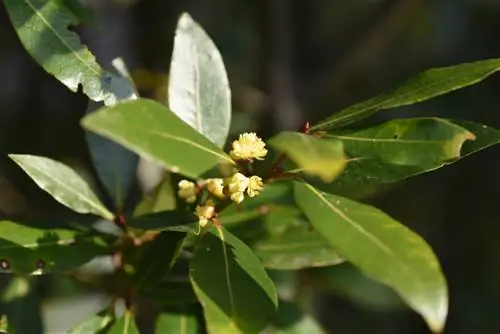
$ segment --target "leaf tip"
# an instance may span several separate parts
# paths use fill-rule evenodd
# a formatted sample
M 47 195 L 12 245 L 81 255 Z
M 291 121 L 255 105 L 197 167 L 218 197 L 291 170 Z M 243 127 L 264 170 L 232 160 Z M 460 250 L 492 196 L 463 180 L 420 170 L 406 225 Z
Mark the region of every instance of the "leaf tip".
M 180 17 L 178 21 L 178 27 L 184 29 L 185 29 L 191 26 L 194 22 L 193 18 L 192 17 L 189 13 L 185 12 L 183 12 Z

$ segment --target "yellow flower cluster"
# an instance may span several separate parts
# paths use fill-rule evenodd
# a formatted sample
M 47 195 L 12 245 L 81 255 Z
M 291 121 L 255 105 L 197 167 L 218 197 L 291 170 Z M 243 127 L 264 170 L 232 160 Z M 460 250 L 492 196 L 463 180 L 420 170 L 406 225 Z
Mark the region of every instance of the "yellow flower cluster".
M 205 187 L 214 197 L 222 200 L 228 198 L 236 203 L 241 203 L 245 197 L 245 192 L 248 197 L 254 197 L 260 194 L 263 189 L 263 181 L 259 176 L 255 175 L 248 177 L 238 171 L 230 177 L 225 179 L 219 178 L 212 178 L 201 181 L 196 184 L 187 180 L 183 180 L 178 183 L 178 196 L 182 199 L 191 204 L 196 202 L 198 193 Z M 239 139 L 232 143 L 232 149 L 229 155 L 235 160 L 245 160 L 250 162 L 254 159 L 261 160 L 266 156 L 267 152 L 265 148 L 265 143 L 254 133 L 244 133 L 239 136 Z M 216 215 L 215 203 L 209 198 L 205 203 L 196 207 L 195 214 L 199 220 L 200 227 L 206 226 Z

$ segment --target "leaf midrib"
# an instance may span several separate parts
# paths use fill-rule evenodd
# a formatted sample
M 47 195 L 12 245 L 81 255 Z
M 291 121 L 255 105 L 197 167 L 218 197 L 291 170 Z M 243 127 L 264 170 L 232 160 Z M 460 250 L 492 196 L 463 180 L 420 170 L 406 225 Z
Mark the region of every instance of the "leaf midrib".
M 61 42 L 66 48 L 88 68 L 92 71 L 94 75 L 99 75 L 99 72 L 84 60 L 74 49 L 69 46 L 65 40 L 52 26 L 38 10 L 34 6 L 31 2 L 30 0 L 24 0 L 25 2 L 45 24 Z

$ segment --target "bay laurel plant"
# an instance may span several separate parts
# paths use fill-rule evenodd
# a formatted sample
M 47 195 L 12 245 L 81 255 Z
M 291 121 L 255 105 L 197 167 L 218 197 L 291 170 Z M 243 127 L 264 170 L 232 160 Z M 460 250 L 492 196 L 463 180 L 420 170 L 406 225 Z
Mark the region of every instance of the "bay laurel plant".
M 80 90 L 89 98 L 89 110 L 81 122 L 100 181 L 87 179 L 71 166 L 47 157 L 13 153 L 8 156 L 43 190 L 90 223 L 69 221 L 60 226 L 6 220 L 0 222 L 0 266 L 3 272 L 25 277 L 32 275 L 59 274 L 106 290 L 111 297 L 108 307 L 77 324 L 69 333 L 140 333 L 134 319 L 144 300 L 156 305 L 156 333 L 256 333 L 322 333 L 321 325 L 278 291 L 268 272 L 290 272 L 307 268 L 333 266 L 347 261 L 365 274 L 393 290 L 410 308 L 419 313 L 433 332 L 441 332 L 446 324 L 449 298 L 447 284 L 436 255 L 423 238 L 377 208 L 346 198 L 344 190 L 360 186 L 390 183 L 441 168 L 500 141 L 500 131 L 468 121 L 429 117 L 392 119 L 375 125 L 363 126 L 359 122 L 379 111 L 414 104 L 476 83 L 500 69 L 500 58 L 428 70 L 389 92 L 345 108 L 322 121 L 307 123 L 300 129 L 281 132 L 268 139 L 249 131 L 228 140 L 231 118 L 231 89 L 221 55 L 205 31 L 186 13 L 180 16 L 176 29 L 168 83 L 168 101 L 156 101 L 140 97 L 124 65 L 118 58 L 110 68 L 98 63 L 92 53 L 69 27 L 77 25 L 87 17 L 78 2 L 51 0 L 3 0 L 11 21 L 26 51 L 46 71 L 73 92 Z M 142 161 L 161 168 L 163 177 L 134 207 L 123 206 Z M 96 273 L 87 269 L 92 259 L 114 258 L 112 272 Z M 96 181 L 104 185 L 115 206 L 104 205 L 103 193 L 94 191 Z M 125 308 L 115 307 L 123 301 Z

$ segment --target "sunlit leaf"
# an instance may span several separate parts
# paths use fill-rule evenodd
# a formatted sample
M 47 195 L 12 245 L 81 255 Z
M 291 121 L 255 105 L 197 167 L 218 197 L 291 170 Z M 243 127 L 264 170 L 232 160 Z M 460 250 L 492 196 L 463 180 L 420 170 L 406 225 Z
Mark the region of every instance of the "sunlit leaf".
M 211 228 L 209 233 L 205 234 L 196 247 L 194 256 L 190 264 L 190 276 L 195 291 L 204 309 L 204 313 L 207 324 L 208 332 L 212 334 L 225 333 L 242 333 L 246 334 L 259 333 L 266 325 L 269 319 L 273 314 L 277 305 L 277 298 L 274 286 L 257 258 L 246 245 L 223 228 L 217 229 Z
M 8 221 L 0 221 L 0 271 L 4 271 L 25 274 L 45 274 L 51 272 L 61 272 L 83 264 L 96 256 L 111 253 L 109 242 L 115 237 L 92 234 L 68 229 L 45 229 L 34 227 L 25 223 L 19 223 Z
M 123 145 L 147 159 L 151 159 L 173 172 L 182 174 L 188 177 L 196 178 L 218 164 L 233 164 L 232 159 L 220 149 L 199 133 L 186 124 L 167 108 L 151 100 L 141 99 L 136 101 L 124 102 L 109 108 L 99 110 L 85 117 L 82 122 L 83 126 L 87 129 L 109 138 Z
M 348 107 L 341 111 L 311 127 L 311 131 L 332 129 L 341 127 L 365 118 L 381 110 L 394 108 L 418 103 L 455 90 L 472 85 L 482 80 L 492 74 L 500 70 L 500 59 L 491 59 L 447 67 L 427 70 L 410 79 L 394 90 Z
M 213 42 L 200 25 L 193 20 L 189 14 L 185 13 L 179 19 L 175 35 L 169 81 L 169 91 L 168 102 L 170 109 L 178 115 L 181 119 L 204 135 L 219 147 L 223 147 L 229 132 L 231 117 L 231 97 L 227 74 L 220 54 Z
M 110 310 L 105 310 L 98 313 L 94 314 L 80 322 L 69 331 L 68 334 L 88 334 L 92 333 L 99 334 L 103 334 L 106 329 L 112 324 L 113 318 L 109 311 Z
M 296 182 L 294 186 L 295 196 L 297 204 L 309 219 L 314 227 L 350 262 L 359 268 L 368 275 L 392 288 L 416 311 L 422 315 L 431 329 L 435 332 L 440 332 L 444 326 L 448 311 L 448 292 L 446 282 L 437 259 L 432 250 L 422 238 L 378 209 L 337 196 L 320 192 L 306 183 Z
M 127 310 L 123 316 L 121 318 L 117 319 L 115 323 L 111 326 L 107 332 L 107 334 L 140 334 L 140 333 L 138 329 L 134 318 L 132 313 L 128 310 Z
M 117 76 L 102 69 L 96 61 L 95 57 L 81 41 L 77 34 L 68 28 L 78 25 L 78 19 L 74 12 L 64 5 L 64 1 L 54 0 L 6 0 L 3 1 L 13 25 L 24 47 L 35 60 L 47 71 L 72 91 L 76 92 L 81 84 L 85 94 L 95 101 L 102 101 L 107 105 L 115 104 L 119 100 L 125 99 L 134 94 L 132 85 L 128 79 Z
M 193 312 L 189 312 L 188 307 L 184 306 L 178 307 L 170 307 L 162 309 L 156 321 L 155 333 L 160 334 L 166 333 L 179 334 L 199 334 L 199 328 L 196 316 Z
M 35 182 L 39 187 L 48 193 L 56 200 L 62 204 L 79 213 L 86 214 L 93 214 L 98 215 L 108 220 L 112 220 L 114 216 L 100 201 L 87 182 L 72 169 L 66 165 L 62 163 L 45 157 L 29 155 L 11 154 L 8 156 L 23 169 Z
M 343 146 L 341 140 L 327 139 L 320 139 L 304 134 L 296 132 L 282 132 L 269 140 L 269 145 L 278 150 L 286 154 L 292 161 L 296 163 L 301 171 L 309 175 L 318 176 L 326 182 L 331 182 L 342 172 L 347 162 L 344 152 Z
M 419 165 L 440 164 L 444 162 L 459 158 L 462 146 L 468 140 L 475 140 L 473 133 L 446 120 L 434 118 L 418 118 L 416 119 L 396 119 L 371 127 L 358 130 L 327 133 L 322 137 L 342 140 L 346 152 L 350 158 L 365 159 L 374 159 L 382 162 L 400 165 Z

